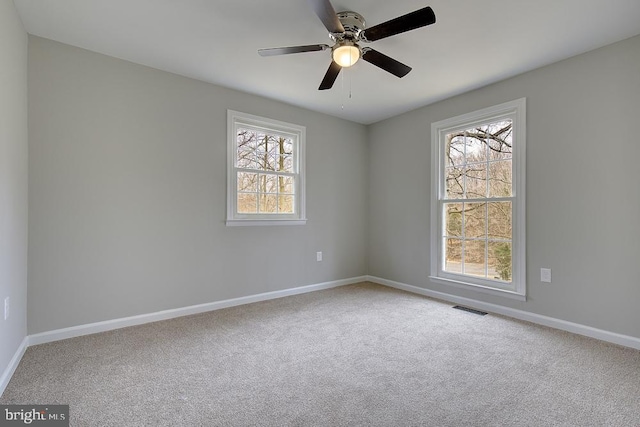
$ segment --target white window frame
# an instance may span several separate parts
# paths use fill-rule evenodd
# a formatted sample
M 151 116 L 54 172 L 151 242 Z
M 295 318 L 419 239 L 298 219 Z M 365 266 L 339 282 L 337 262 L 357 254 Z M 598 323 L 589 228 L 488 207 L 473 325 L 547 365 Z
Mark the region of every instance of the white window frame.
M 305 157 L 306 127 L 232 110 L 227 110 L 227 217 L 226 226 L 299 225 L 306 225 L 305 204 Z M 237 213 L 237 131 L 239 127 L 246 127 L 265 132 L 270 132 L 291 137 L 293 141 L 294 161 L 295 193 L 294 214 L 266 214 L 262 213 L 248 214 Z
M 459 288 L 474 290 L 483 293 L 506 297 L 522 301 L 526 301 L 526 235 L 525 208 L 526 98 L 516 100 L 433 123 L 431 127 L 431 155 L 432 177 L 431 200 L 431 242 L 430 279 L 434 282 Z M 447 134 L 501 119 L 511 119 L 513 124 L 512 173 L 513 196 L 512 239 L 512 279 L 511 284 L 444 271 L 444 218 L 443 211 L 446 184 L 444 174 L 445 168 L 444 147 Z

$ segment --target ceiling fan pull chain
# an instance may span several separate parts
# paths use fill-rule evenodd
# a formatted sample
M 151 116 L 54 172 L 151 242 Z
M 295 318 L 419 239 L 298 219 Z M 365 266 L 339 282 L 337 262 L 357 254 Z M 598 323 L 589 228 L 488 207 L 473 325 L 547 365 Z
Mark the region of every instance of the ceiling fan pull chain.
M 345 72 L 341 73 L 341 109 L 344 110 L 345 99 L 344 94 L 344 84 Z
M 348 98 L 351 99 L 352 99 L 352 77 L 350 71 L 349 74 L 349 94 Z

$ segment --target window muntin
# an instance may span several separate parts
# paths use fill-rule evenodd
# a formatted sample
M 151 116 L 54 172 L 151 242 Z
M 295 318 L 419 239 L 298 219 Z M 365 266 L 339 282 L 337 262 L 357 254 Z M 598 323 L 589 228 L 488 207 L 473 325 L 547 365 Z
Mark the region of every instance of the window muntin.
M 299 126 L 233 111 L 229 111 L 229 129 L 228 202 L 227 225 L 304 224 L 304 188 L 303 163 L 305 128 Z
M 524 257 L 524 111 L 525 99 L 509 103 L 432 124 L 433 181 L 432 200 L 432 257 L 431 278 L 440 282 L 501 294 L 507 293 L 523 299 L 525 292 Z

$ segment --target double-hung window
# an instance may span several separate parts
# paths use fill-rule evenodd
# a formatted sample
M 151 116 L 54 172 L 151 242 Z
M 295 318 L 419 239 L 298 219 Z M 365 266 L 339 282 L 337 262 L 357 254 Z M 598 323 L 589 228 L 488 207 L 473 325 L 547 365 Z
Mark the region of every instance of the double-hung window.
M 227 184 L 227 225 L 288 225 L 305 223 L 304 184 L 304 163 L 305 127 L 230 110 L 228 110 L 228 149 Z
M 431 124 L 432 126 L 432 213 L 431 236 L 431 280 L 441 283 L 524 300 L 526 295 L 525 244 L 525 98 Z

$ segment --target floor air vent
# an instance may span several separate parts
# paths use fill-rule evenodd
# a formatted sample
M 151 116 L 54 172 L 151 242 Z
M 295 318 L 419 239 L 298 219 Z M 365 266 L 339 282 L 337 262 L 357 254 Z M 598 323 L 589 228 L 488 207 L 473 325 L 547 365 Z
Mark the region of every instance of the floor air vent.
M 489 313 L 477 310 L 462 306 L 455 306 L 452 308 L 456 309 L 471 313 L 483 316 Z

